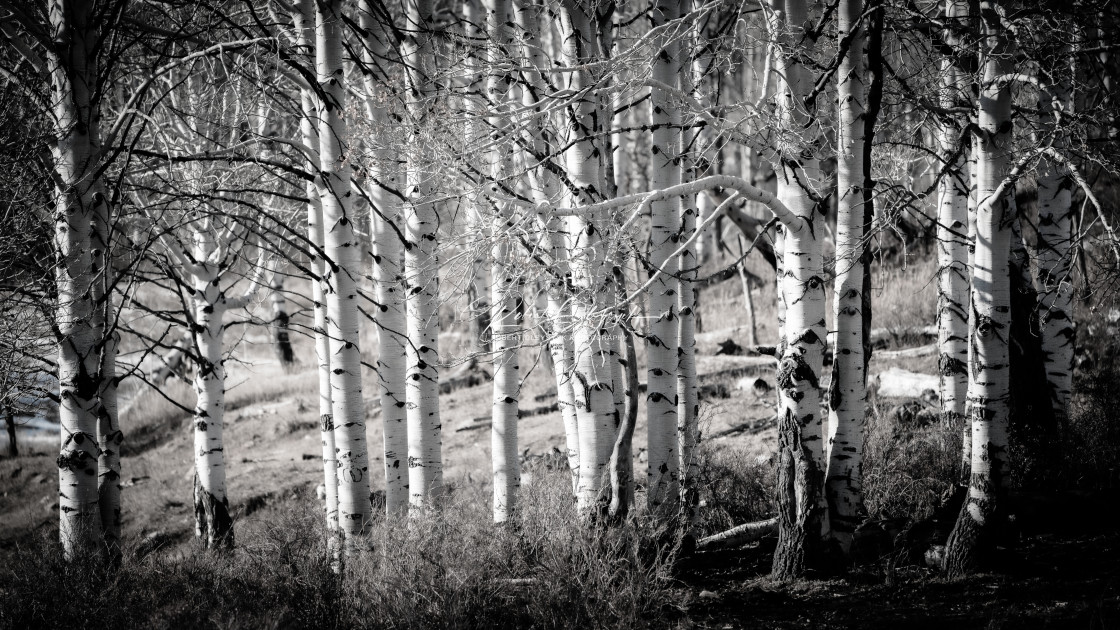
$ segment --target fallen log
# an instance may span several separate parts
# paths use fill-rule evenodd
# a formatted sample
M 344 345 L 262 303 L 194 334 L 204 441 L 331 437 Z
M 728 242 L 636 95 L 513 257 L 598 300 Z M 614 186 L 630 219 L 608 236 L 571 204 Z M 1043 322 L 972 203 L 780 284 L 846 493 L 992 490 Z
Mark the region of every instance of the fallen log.
M 875 375 L 868 384 L 868 389 L 877 396 L 887 398 L 921 398 L 925 392 L 931 391 L 935 393 L 939 391 L 939 378 L 934 375 L 912 372 L 898 368 L 892 368 Z
M 777 417 L 770 417 L 744 422 L 724 430 L 713 433 L 704 437 L 708 440 L 713 440 L 745 433 L 753 435 L 757 434 L 773 426 L 777 426 Z
M 743 545 L 760 539 L 776 531 L 778 519 L 774 517 L 766 520 L 743 524 L 726 531 L 701 539 L 697 544 L 697 551 L 704 551 L 729 548 Z
M 937 353 L 937 344 L 927 344 L 927 345 L 897 350 L 884 350 L 875 352 L 874 356 L 880 359 L 895 360 L 911 358 L 918 358 L 935 354 Z

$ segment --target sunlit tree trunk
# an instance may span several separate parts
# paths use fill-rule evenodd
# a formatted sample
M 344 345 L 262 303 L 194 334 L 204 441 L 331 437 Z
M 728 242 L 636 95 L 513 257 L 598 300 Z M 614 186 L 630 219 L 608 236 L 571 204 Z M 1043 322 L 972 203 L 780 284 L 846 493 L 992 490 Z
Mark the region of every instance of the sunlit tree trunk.
M 667 515 L 676 513 L 679 499 L 679 463 L 677 429 L 677 387 L 676 376 L 679 346 L 677 312 L 680 284 L 675 277 L 678 261 L 669 257 L 676 248 L 680 230 L 680 197 L 673 196 L 651 203 L 650 274 L 663 270 L 649 290 L 650 330 L 646 337 L 647 371 L 647 501 L 651 513 Z M 680 183 L 680 112 L 672 96 L 655 88 L 650 95 L 650 119 L 653 126 L 651 152 L 651 189 L 663 189 Z M 680 70 L 679 47 L 674 39 L 666 36 L 660 44 L 652 65 L 652 79 L 676 87 Z M 654 28 L 679 18 L 679 3 L 665 0 L 657 3 L 650 16 Z
M 333 532 L 338 530 L 337 460 L 334 434 L 330 344 L 327 330 L 326 263 L 323 257 L 325 242 L 322 199 L 326 196 L 321 178 L 305 182 L 305 193 L 308 198 L 307 217 L 310 252 L 311 284 L 313 308 L 314 343 L 319 386 L 318 407 L 324 474 L 324 506 L 328 531 Z M 301 142 L 314 172 L 320 168 L 317 100 L 315 92 L 308 88 L 301 88 L 300 99 L 302 115 L 300 122 Z M 315 22 L 313 0 L 299 0 L 291 12 L 297 48 L 310 60 L 315 58 Z
M 494 371 L 491 436 L 491 448 L 493 483 L 493 517 L 495 522 L 503 523 L 515 516 L 520 485 L 520 466 L 517 435 L 519 384 L 518 351 L 520 344 L 519 302 L 522 298 L 522 287 L 508 232 L 513 225 L 513 215 L 507 203 L 492 198 L 492 307 L 490 319 L 495 362 Z M 497 113 L 507 106 L 510 97 L 508 77 L 501 67 L 512 47 L 510 0 L 486 0 L 485 5 L 488 37 L 486 94 L 491 114 L 487 120 L 492 138 L 509 138 L 513 134 L 509 118 Z M 507 178 L 511 165 L 507 149 L 499 143 L 489 147 L 485 161 L 494 187 Z
M 53 45 L 45 54 L 50 83 L 55 142 L 51 146 L 55 179 L 54 206 L 57 302 L 55 320 L 59 352 L 58 369 L 60 403 L 61 445 L 57 463 L 59 471 L 60 542 L 68 558 L 93 548 L 100 534 L 98 495 L 98 437 L 100 354 L 98 350 L 100 332 L 93 327 L 94 279 L 91 251 L 91 222 L 105 200 L 96 190 L 90 126 L 98 70 L 96 52 L 99 42 L 90 1 L 78 0 L 52 0 L 47 3 L 48 35 Z
M 193 426 L 195 469 L 194 502 L 196 535 L 208 549 L 229 549 L 234 543 L 233 521 L 230 514 L 226 486 L 225 447 L 223 438 L 225 373 L 223 352 L 224 316 L 229 307 L 221 282 L 221 266 L 225 261 L 209 220 L 195 223 L 191 258 L 194 262 L 191 278 L 193 317 L 191 329 L 197 358 L 194 387 L 197 399 Z
M 409 500 L 408 448 L 405 373 L 407 362 L 407 328 L 404 310 L 405 294 L 401 263 L 401 241 L 397 228 L 400 224 L 404 176 L 397 147 L 392 139 L 376 147 L 377 159 L 375 164 L 376 182 L 370 186 L 370 220 L 372 236 L 373 272 L 378 307 L 375 314 L 379 344 L 377 367 L 382 412 L 386 514 L 391 517 L 406 514 Z M 360 20 L 364 33 L 363 62 L 369 70 L 386 66 L 385 59 L 391 55 L 390 32 L 382 23 L 389 15 L 379 14 L 378 5 L 371 0 L 363 0 Z M 366 116 L 381 128 L 387 128 L 393 123 L 387 105 L 390 100 L 383 87 L 389 77 L 368 72 L 364 74 L 365 90 L 364 105 Z
M 284 294 L 284 275 L 278 270 L 273 270 L 269 283 L 270 287 L 269 295 L 270 309 L 270 327 L 273 337 L 272 341 L 281 367 L 287 370 L 294 364 L 294 354 L 290 339 L 289 323 L 290 319 L 287 309 L 286 298 Z
M 972 367 L 968 392 L 972 425 L 972 454 L 969 493 L 947 543 L 945 569 L 951 576 L 975 571 L 1002 536 L 1008 473 L 1007 429 L 1009 412 L 1008 343 L 1010 316 L 1009 260 L 1012 217 L 1009 202 L 1013 187 L 1007 179 L 1011 169 L 1011 91 L 1003 76 L 1009 73 L 1008 47 L 996 3 L 986 0 L 980 6 L 984 29 L 981 47 L 983 74 L 979 103 L 979 125 L 974 137 L 974 149 L 977 153 L 975 176 L 979 201 L 976 220 L 976 237 L 971 302 L 974 315 L 970 332 L 973 344 Z
M 361 276 L 361 246 L 356 232 L 349 166 L 344 157 L 343 142 L 348 138 L 343 113 L 346 104 L 342 55 L 344 26 L 340 0 L 317 0 L 315 4 L 316 74 L 322 93 L 319 105 L 319 140 L 320 174 L 323 184 L 322 205 L 325 255 L 330 262 L 325 270 L 328 285 L 327 300 L 327 332 L 331 361 L 330 375 L 338 490 L 338 519 L 340 531 L 349 536 L 365 533 L 371 516 L 370 490 L 359 340 L 358 281 Z
M 413 132 L 409 142 L 405 213 L 407 247 L 405 253 L 405 273 L 407 284 L 406 318 L 408 325 L 406 392 L 410 506 L 415 510 L 428 509 L 441 492 L 443 472 L 442 457 L 442 437 L 438 399 L 438 275 L 437 230 L 439 221 L 434 198 L 434 173 L 427 171 L 424 126 L 433 123 L 429 114 L 433 80 L 429 73 L 432 52 L 431 7 L 429 0 L 407 0 L 406 21 L 401 49 L 406 69 L 407 87 L 406 100 Z
M 864 218 L 864 168 L 863 159 L 865 136 L 865 29 L 859 22 L 863 9 L 863 0 L 841 0 L 838 9 L 838 36 L 841 58 L 838 69 L 837 180 L 838 215 L 836 237 L 836 269 L 834 307 L 836 334 L 831 388 L 829 392 L 828 457 L 825 488 L 829 509 L 828 532 L 831 539 L 846 554 L 850 548 L 855 529 L 866 515 L 863 503 L 862 478 L 862 461 L 867 397 L 863 334 Z
M 938 306 L 940 399 L 942 407 L 941 416 L 948 426 L 959 426 L 966 416 L 966 401 L 968 382 L 968 301 L 969 283 L 968 248 L 968 165 L 963 152 L 959 152 L 958 141 L 960 130 L 944 123 L 939 130 L 940 152 L 946 156 L 960 154 L 939 182 L 937 239 L 938 247 Z M 941 106 L 948 109 L 956 106 L 961 92 L 966 92 L 968 85 L 962 85 L 962 74 L 953 59 L 942 60 L 941 77 Z M 955 49 L 961 45 L 960 31 L 967 27 L 968 5 L 963 0 L 946 0 L 945 17 L 950 26 L 945 29 L 946 44 Z
M 601 499 L 610 452 L 613 445 L 615 409 L 610 360 L 610 345 L 602 317 L 591 317 L 598 308 L 609 302 L 608 261 L 605 242 L 600 231 L 604 224 L 602 211 L 568 220 L 568 230 L 572 242 L 570 262 L 575 292 L 573 299 L 573 317 L 578 323 L 574 334 L 575 372 L 574 392 L 576 397 L 580 471 L 577 493 L 577 507 L 582 514 L 589 514 Z M 594 59 L 596 36 L 589 8 L 571 0 L 566 0 L 562 5 L 560 30 L 563 37 L 563 63 L 574 70 L 563 75 L 564 87 L 582 93 L 568 109 L 567 131 L 570 135 L 564 157 L 570 187 L 567 192 L 574 206 L 588 205 L 600 197 L 601 153 L 593 135 L 599 126 L 596 118 L 598 94 L 582 91 L 595 82 L 586 64 Z
M 820 402 L 820 385 L 825 339 L 825 304 L 823 258 L 820 243 L 825 228 L 815 200 L 821 198 L 819 161 L 812 149 L 819 130 L 812 114 L 805 109 L 805 98 L 813 87 L 807 71 L 798 61 L 804 28 L 809 19 L 805 0 L 773 0 L 771 35 L 779 40 L 774 59 L 779 115 L 784 128 L 796 131 L 804 151 L 783 155 L 778 174 L 778 197 L 806 226 L 799 230 L 786 230 L 782 286 L 785 303 L 784 348 L 777 375 L 780 398 L 778 437 L 778 487 L 779 539 L 773 562 L 772 577 L 784 580 L 802 575 L 821 535 L 826 511 L 823 501 L 824 456 Z

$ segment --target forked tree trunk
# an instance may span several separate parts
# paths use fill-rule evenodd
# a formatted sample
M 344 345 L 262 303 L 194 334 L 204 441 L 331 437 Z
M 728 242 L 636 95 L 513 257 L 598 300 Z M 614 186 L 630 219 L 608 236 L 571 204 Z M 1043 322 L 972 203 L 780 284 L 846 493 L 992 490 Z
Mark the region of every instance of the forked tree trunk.
M 405 214 L 406 229 L 405 274 L 407 285 L 406 317 L 408 325 L 408 346 L 406 384 L 410 508 L 415 511 L 423 511 L 431 507 L 441 492 L 443 479 L 441 423 L 438 402 L 438 294 L 437 215 L 432 172 L 427 169 L 426 141 L 422 136 L 424 126 L 433 123 L 429 112 L 433 78 L 429 73 L 432 61 L 431 6 L 429 0 L 407 0 L 406 23 L 401 48 L 406 68 L 407 86 L 406 101 L 414 134 L 409 143 Z
M 98 84 L 97 52 L 100 40 L 95 26 L 92 3 L 87 0 L 52 0 L 47 3 L 48 35 L 54 45 L 44 53 L 51 84 L 52 119 L 56 138 L 53 151 L 55 245 L 58 261 L 55 274 L 57 301 L 55 321 L 59 351 L 58 372 L 60 402 L 61 445 L 57 463 L 59 471 L 60 542 L 67 559 L 93 549 L 100 535 L 98 500 L 98 447 L 96 438 L 99 409 L 99 331 L 93 327 L 93 262 L 91 258 L 91 221 L 104 199 L 96 193 L 90 123 L 93 115 L 93 92 Z
M 568 220 L 568 229 L 572 242 L 570 264 L 575 292 L 573 299 L 573 317 L 578 323 L 574 334 L 575 372 L 574 393 L 576 398 L 580 469 L 577 493 L 577 508 L 582 515 L 590 516 L 601 499 L 614 435 L 615 405 L 610 360 L 610 344 L 600 318 L 593 318 L 592 313 L 609 302 L 609 266 L 605 240 L 600 232 L 604 224 L 602 210 Z M 602 154 L 593 137 L 601 123 L 596 121 L 598 94 L 584 90 L 595 83 L 587 64 L 595 59 L 596 36 L 592 20 L 584 8 L 569 0 L 562 5 L 560 30 L 563 37 L 563 63 L 573 70 L 564 74 L 565 87 L 581 94 L 568 109 L 567 129 L 571 135 L 564 155 L 569 181 L 567 193 L 573 207 L 589 205 L 600 196 Z
M 342 53 L 344 27 L 341 0 L 317 0 L 315 4 L 316 74 L 322 93 L 319 109 L 319 144 L 320 170 L 324 192 L 322 199 L 325 255 L 331 263 L 324 273 L 328 281 L 327 306 L 327 332 L 331 361 L 330 379 L 337 468 L 339 529 L 347 536 L 361 535 L 366 531 L 371 518 L 370 481 L 362 388 L 357 295 L 361 269 L 361 246 L 356 231 L 349 168 L 344 159 L 343 141 L 347 136 L 343 112 L 346 105 Z
M 1008 47 L 997 7 L 991 0 L 985 0 L 979 5 L 985 28 L 980 43 L 983 62 L 983 81 L 981 85 L 978 129 L 974 136 L 974 147 L 977 154 L 975 177 L 979 202 L 977 209 L 975 254 L 970 306 L 974 314 L 970 332 L 973 348 L 969 393 L 972 433 L 971 475 L 968 495 L 946 546 L 945 569 L 950 576 L 964 575 L 980 567 L 1004 534 L 1004 503 L 1008 473 L 1009 350 L 1010 318 L 1009 260 L 1012 217 L 1008 200 L 1014 186 L 1006 179 L 1010 173 L 1011 129 L 1011 91 L 1003 76 L 1009 73 Z
M 390 517 L 405 515 L 409 500 L 408 445 L 406 415 L 405 373 L 407 362 L 407 328 L 404 310 L 405 297 L 401 261 L 401 243 L 396 227 L 400 224 L 401 206 L 399 194 L 403 192 L 404 178 L 400 165 L 400 155 L 391 138 L 383 147 L 378 147 L 377 182 L 369 190 L 372 201 L 370 216 L 373 258 L 373 275 L 376 286 L 376 299 L 379 306 L 375 316 L 379 343 L 377 367 L 382 413 L 386 515 Z M 380 21 L 391 18 L 387 15 L 377 16 L 375 2 L 363 0 L 361 18 L 365 43 L 363 62 L 370 69 L 378 67 L 391 54 L 389 31 Z M 365 111 L 370 120 L 386 127 L 392 123 L 385 103 L 389 101 L 382 87 L 383 79 L 371 74 L 365 74 Z
M 836 334 L 832 380 L 829 394 L 828 455 L 825 490 L 829 510 L 828 531 L 830 540 L 846 555 L 850 549 L 855 529 L 865 517 L 862 471 L 867 394 L 864 352 L 863 282 L 864 278 L 864 173 L 866 50 L 865 27 L 859 23 L 863 9 L 863 0 L 841 0 L 838 9 L 838 36 L 841 58 L 838 70 L 837 183 L 838 214 L 836 237 L 836 273 L 834 295 L 834 311 Z
M 818 158 L 811 152 L 819 129 L 811 114 L 805 110 L 805 98 L 813 87 L 806 70 L 798 61 L 798 48 L 808 16 L 805 0 L 773 0 L 771 36 L 777 39 L 774 62 L 780 118 L 787 129 L 797 129 L 805 151 L 795 155 L 783 155 L 778 168 L 778 197 L 805 225 L 799 230 L 786 229 L 782 289 L 785 302 L 784 348 L 776 379 L 781 392 L 778 433 L 778 489 L 779 537 L 771 574 L 774 579 L 788 579 L 802 576 L 808 563 L 813 562 L 827 512 L 823 500 L 824 458 L 819 380 L 823 364 L 823 353 L 826 336 L 823 256 L 821 250 L 823 219 L 811 194 L 820 195 Z
M 579 473 L 579 439 L 576 400 L 573 387 L 575 359 L 571 325 L 571 274 L 569 264 L 567 233 L 562 218 L 541 214 L 538 222 L 545 232 L 552 265 L 546 289 L 546 317 L 542 327 L 551 359 L 565 435 L 567 461 L 571 475 L 573 497 L 578 489 Z M 547 63 L 539 36 L 546 13 L 526 2 L 515 2 L 515 21 L 520 30 L 523 44 L 521 53 L 531 71 L 527 73 L 532 89 L 522 89 L 522 102 L 524 106 L 539 109 L 540 105 L 538 99 L 547 89 L 540 71 Z M 544 205 L 552 200 L 558 189 L 554 175 L 542 166 L 529 172 L 534 202 Z M 543 121 L 535 119 L 529 128 L 529 144 L 536 155 L 547 155 L 551 148 L 546 139 Z
M 680 230 L 680 197 L 672 196 L 651 203 L 650 274 L 663 270 L 649 289 L 650 331 L 646 337 L 647 371 L 647 499 L 650 513 L 663 516 L 676 514 L 679 504 L 679 457 L 677 433 L 677 409 L 678 401 L 676 377 L 679 346 L 677 312 L 680 283 L 675 279 L 678 261 L 669 257 L 676 248 Z M 680 113 L 673 96 L 654 88 L 650 96 L 650 119 L 653 126 L 651 152 L 651 189 L 666 189 L 680 183 L 681 136 L 679 131 Z M 675 38 L 667 34 L 662 40 L 652 65 L 653 79 L 670 86 L 677 87 L 680 72 L 679 49 Z M 680 3 L 671 0 L 660 0 L 653 9 L 650 18 L 654 29 L 679 18 Z

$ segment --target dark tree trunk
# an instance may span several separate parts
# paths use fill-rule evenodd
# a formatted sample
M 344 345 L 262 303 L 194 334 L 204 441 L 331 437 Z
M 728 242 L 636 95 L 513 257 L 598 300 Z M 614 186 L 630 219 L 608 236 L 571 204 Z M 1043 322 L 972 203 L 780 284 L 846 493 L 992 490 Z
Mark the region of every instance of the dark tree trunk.
M 18 450 L 13 409 L 7 406 L 5 416 L 8 439 L 9 439 L 8 452 L 9 456 L 14 458 L 18 456 Z

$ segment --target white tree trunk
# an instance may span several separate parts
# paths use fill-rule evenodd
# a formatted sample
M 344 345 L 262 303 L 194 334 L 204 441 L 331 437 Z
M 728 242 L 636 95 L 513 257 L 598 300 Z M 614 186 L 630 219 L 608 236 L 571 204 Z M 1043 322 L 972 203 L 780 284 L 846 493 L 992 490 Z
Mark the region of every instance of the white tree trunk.
M 373 271 L 378 308 L 375 317 L 379 342 L 378 375 L 382 413 L 386 515 L 392 517 L 406 515 L 409 498 L 409 476 L 407 464 L 408 440 L 407 436 L 405 378 L 407 362 L 407 327 L 404 309 L 405 302 L 401 242 L 396 227 L 400 225 L 401 209 L 399 194 L 403 194 L 404 175 L 400 166 L 399 151 L 390 139 L 385 145 L 376 147 L 378 159 L 375 164 L 376 182 L 370 186 L 370 222 L 372 235 Z M 360 19 L 364 32 L 363 62 L 370 69 L 378 67 L 392 53 L 388 44 L 390 33 L 375 16 L 373 0 L 363 0 Z M 367 118 L 386 129 L 391 123 L 382 78 L 370 73 L 364 75 L 366 93 L 364 102 Z
M 663 270 L 649 289 L 650 329 L 646 337 L 647 371 L 647 499 L 650 512 L 661 515 L 676 514 L 679 498 L 679 463 L 677 429 L 677 408 L 678 402 L 676 377 L 679 346 L 677 312 L 680 283 L 675 279 L 678 261 L 669 257 L 676 247 L 680 231 L 680 197 L 673 196 L 651 203 L 650 262 L 652 275 L 659 269 Z M 666 189 L 680 183 L 680 114 L 673 97 L 661 90 L 653 89 L 650 98 L 650 119 L 653 126 L 651 153 L 651 189 Z M 660 44 L 652 65 L 653 80 L 676 87 L 680 73 L 679 46 L 667 36 Z M 651 10 L 651 23 L 655 29 L 679 17 L 679 3 L 668 0 L 662 0 Z
M 409 143 L 405 214 L 406 228 L 405 276 L 408 283 L 406 309 L 409 342 L 407 359 L 406 392 L 410 506 L 417 511 L 426 510 L 437 499 L 442 487 L 442 440 L 438 396 L 438 271 L 437 238 L 438 219 L 432 179 L 438 175 L 427 170 L 423 126 L 431 124 L 428 100 L 433 88 L 430 75 L 432 48 L 430 40 L 431 6 L 429 0 L 408 0 L 406 23 L 402 51 L 407 70 L 407 102 L 412 125 L 416 132 Z
M 54 197 L 55 245 L 58 261 L 55 274 L 57 297 L 55 323 L 57 327 L 61 444 L 58 458 L 59 486 L 60 541 L 67 559 L 93 548 L 99 536 L 97 419 L 98 415 L 99 331 L 93 327 L 93 262 L 91 258 L 91 222 L 102 198 L 95 197 L 91 144 L 91 90 L 95 89 L 97 73 L 95 51 L 98 38 L 92 23 L 92 3 L 80 0 L 51 0 L 47 5 L 50 39 L 58 44 L 45 55 L 50 82 L 53 121 L 56 140 L 52 152 L 55 181 Z
M 602 322 L 592 319 L 591 314 L 609 301 L 609 267 L 605 243 L 600 231 L 604 224 L 602 211 L 569 220 L 568 229 L 572 241 L 570 264 L 576 293 L 573 297 L 573 317 L 578 323 L 574 332 L 575 380 L 573 386 L 576 399 L 579 442 L 579 482 L 577 492 L 577 510 L 589 516 L 601 499 L 611 450 L 613 446 L 615 409 L 610 360 L 610 345 Z M 599 195 L 601 153 L 594 140 L 598 96 L 584 91 L 569 108 L 568 130 L 573 134 L 564 153 L 570 189 L 566 191 L 575 206 L 592 204 Z M 566 88 L 580 92 L 594 83 L 586 63 L 593 60 L 596 40 L 590 17 L 573 2 L 564 2 L 561 14 L 561 32 L 563 36 L 563 62 L 573 71 L 565 73 Z
M 216 255 L 219 247 L 209 222 L 196 222 L 192 257 L 197 263 L 191 276 L 193 313 L 192 332 L 197 360 L 194 381 L 196 400 L 194 423 L 194 445 L 195 471 L 194 500 L 196 535 L 207 549 L 230 549 L 234 541 L 233 525 L 227 496 L 223 433 L 225 372 L 223 351 L 224 315 L 228 307 L 225 294 L 220 284 L 221 274 Z
M 520 346 L 520 331 L 519 302 L 523 299 L 521 280 L 513 256 L 512 236 L 507 233 L 513 222 L 512 212 L 507 203 L 491 199 L 494 216 L 492 220 L 492 311 L 490 316 L 495 364 L 494 369 L 491 438 L 493 485 L 493 518 L 496 523 L 503 523 L 513 518 L 516 512 L 521 475 L 517 435 L 519 383 L 518 351 Z M 510 2 L 506 0 L 487 0 L 486 5 L 486 28 L 488 33 L 486 90 L 491 114 L 487 120 L 493 137 L 512 137 L 512 128 L 508 117 L 496 113 L 509 105 L 509 76 L 500 68 L 512 46 Z M 499 144 L 489 150 L 486 160 L 493 186 L 507 178 L 511 165 L 507 149 Z
M 778 197 L 805 225 L 799 230 L 786 229 L 782 289 L 785 302 L 784 348 L 777 375 L 780 398 L 778 448 L 779 540 L 772 571 L 774 579 L 788 579 L 804 573 L 808 548 L 819 538 L 826 511 L 823 499 L 824 456 L 819 381 L 823 365 L 823 353 L 826 336 L 823 256 L 820 247 L 825 225 L 812 195 L 821 195 L 818 157 L 812 152 L 819 129 L 812 115 L 805 110 L 805 98 L 813 87 L 806 70 L 797 60 L 798 46 L 809 19 L 805 0 L 773 0 L 775 21 L 770 30 L 780 45 L 774 56 L 779 112 L 784 128 L 797 131 L 801 145 L 797 155 L 785 154 L 775 168 L 778 172 Z
M 985 26 L 981 47 L 983 74 L 979 103 L 979 130 L 973 137 L 978 160 L 975 175 L 979 204 L 977 208 L 975 253 L 971 299 L 974 321 L 970 322 L 973 352 L 968 395 L 972 422 L 972 455 L 969 493 L 946 547 L 946 570 L 953 576 L 973 571 L 1002 533 L 1002 501 L 1008 479 L 1009 350 L 1010 306 L 1009 260 L 1012 218 L 1009 201 L 1014 186 L 1005 181 L 1011 170 L 1011 92 L 1007 82 L 996 80 L 1009 72 L 1008 47 L 994 2 L 984 0 L 980 7 Z
M 356 232 L 349 164 L 345 161 L 342 143 L 348 138 L 343 114 L 346 102 L 342 63 L 343 17 L 340 0 L 316 1 L 316 68 L 317 80 L 323 92 L 319 106 L 319 140 L 320 170 L 325 194 L 322 198 L 325 254 L 329 261 L 326 271 L 329 287 L 327 298 L 327 334 L 330 343 L 332 404 L 337 467 L 339 529 L 347 536 L 365 533 L 371 517 L 370 490 L 359 340 L 359 321 L 357 303 L 358 280 L 361 276 L 361 246 Z
M 938 248 L 938 303 L 940 399 L 942 407 L 941 417 L 950 426 L 958 426 L 966 416 L 966 403 L 968 380 L 968 294 L 969 288 L 968 243 L 968 163 L 963 153 L 939 181 L 937 238 Z M 941 68 L 942 84 L 941 106 L 947 108 L 955 106 L 959 94 L 966 93 L 968 88 L 958 67 L 952 59 L 943 59 Z M 966 27 L 969 6 L 962 0 L 946 0 L 945 19 L 955 25 L 944 30 L 946 43 L 954 48 L 960 45 L 959 29 Z M 957 151 L 959 129 L 944 123 L 938 131 L 941 154 L 948 156 Z
M 825 489 L 829 510 L 828 531 L 831 539 L 845 554 L 849 551 L 855 529 L 866 515 L 863 503 L 862 482 L 862 460 L 867 397 L 863 333 L 864 214 L 865 72 L 865 29 L 858 23 L 863 10 L 863 0 L 841 0 L 837 11 L 839 44 L 849 46 L 838 67 L 837 182 L 838 213 L 836 239 L 836 271 L 834 301 L 836 336 L 831 389 L 829 393 L 828 456 Z

